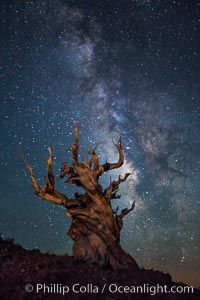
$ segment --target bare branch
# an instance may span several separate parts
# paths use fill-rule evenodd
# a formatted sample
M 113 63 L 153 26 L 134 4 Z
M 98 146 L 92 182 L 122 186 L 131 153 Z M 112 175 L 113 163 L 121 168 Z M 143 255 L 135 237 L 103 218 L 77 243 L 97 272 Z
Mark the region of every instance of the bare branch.
M 78 151 L 79 147 L 78 134 L 78 129 L 76 121 L 74 121 L 74 143 L 71 148 L 72 156 L 72 160 L 74 165 L 76 165 L 78 162 Z
M 114 146 L 118 149 L 119 155 L 119 157 L 118 162 L 114 163 L 110 163 L 106 162 L 103 166 L 104 172 L 106 172 L 106 171 L 118 168 L 122 166 L 124 162 L 124 155 L 123 153 L 121 141 L 121 137 L 120 136 L 119 141 L 116 145 L 114 142 L 113 140 L 113 142 Z
M 69 167 L 67 163 L 65 162 L 64 161 L 62 168 L 61 169 L 61 173 L 59 177 L 60 178 L 64 178 L 66 175 L 74 173 L 74 171 L 72 167 Z
M 130 208 L 126 208 L 122 210 L 120 214 L 117 216 L 116 215 L 116 220 L 120 229 L 120 231 L 123 226 L 123 222 L 122 220 L 124 217 L 126 215 L 130 212 L 134 210 L 135 206 L 135 202 L 134 200 Z
M 31 180 L 32 187 L 34 188 L 35 194 L 38 194 L 40 190 L 40 188 L 36 180 L 31 167 L 26 160 L 22 154 L 19 148 L 18 151 L 18 152 L 21 158 L 25 165 L 25 166 L 29 172 Z
M 52 169 L 53 159 L 52 155 L 52 151 L 50 147 L 51 146 L 48 146 L 48 150 L 49 156 L 47 160 L 47 171 L 49 182 L 48 181 L 46 185 L 48 185 L 48 190 L 49 192 L 53 192 L 54 188 L 54 177 Z
M 120 219 L 125 218 L 123 217 L 129 213 L 129 212 L 133 211 L 133 210 L 135 207 L 135 202 L 134 200 L 130 208 L 126 208 L 121 211 L 120 215 L 118 215 L 118 218 L 122 218 Z
M 122 148 L 121 140 L 121 136 L 119 139 L 119 141 L 116 145 L 112 139 L 114 146 L 118 149 L 119 157 L 118 162 L 114 163 L 108 163 L 106 160 L 106 163 L 102 165 L 99 165 L 98 157 L 94 150 L 93 152 L 92 155 L 92 160 L 89 162 L 94 162 L 94 174 L 98 180 L 98 177 L 102 175 L 103 173 L 108 171 L 114 169 L 118 168 L 122 166 L 124 162 L 124 156 Z
M 119 209 L 118 205 L 115 210 L 114 208 L 113 210 L 113 214 L 116 215 Z
M 120 174 L 119 177 L 118 181 L 115 181 L 111 182 L 107 189 L 104 191 L 104 195 L 109 202 L 110 200 L 111 199 L 116 199 L 120 198 L 120 196 L 116 196 L 116 193 L 119 187 L 119 186 L 122 182 L 126 181 L 126 180 L 130 175 L 132 173 L 126 173 L 124 177 L 125 178 L 121 178 Z M 114 191 L 115 193 L 113 193 Z
M 89 162 L 90 167 L 91 166 L 93 162 L 94 166 L 94 174 L 97 175 L 99 171 L 99 163 L 98 156 L 95 151 L 97 149 L 98 145 L 98 143 L 93 150 L 93 151 L 88 150 L 88 154 L 92 155 L 91 156 L 91 160 Z
M 113 192 L 112 191 L 111 198 L 112 199 L 120 199 L 121 197 L 122 196 L 118 194 L 117 196 L 118 189 L 117 191 Z
M 59 192 L 54 189 L 54 178 L 52 170 L 52 163 L 53 161 L 52 156 L 52 152 L 50 147 L 48 147 L 49 157 L 47 160 L 47 170 L 49 182 L 46 178 L 45 181 L 45 185 L 41 188 L 38 184 L 36 180 L 31 167 L 23 156 L 19 150 L 19 152 L 20 156 L 26 167 L 29 172 L 31 180 L 31 183 L 37 196 L 45 200 L 58 205 L 66 206 L 68 199 L 65 195 Z

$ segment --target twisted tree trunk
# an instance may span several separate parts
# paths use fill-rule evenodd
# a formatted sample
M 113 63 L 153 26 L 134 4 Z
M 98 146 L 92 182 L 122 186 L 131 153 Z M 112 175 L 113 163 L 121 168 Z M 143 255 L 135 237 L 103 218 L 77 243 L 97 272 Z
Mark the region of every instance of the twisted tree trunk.
M 78 259 L 117 269 L 126 267 L 130 265 L 138 266 L 135 260 L 120 247 L 120 231 L 123 225 L 123 217 L 135 208 L 134 201 L 130 208 L 123 209 L 120 214 L 113 210 L 111 204 L 112 199 L 120 198 L 117 194 L 120 183 L 126 180 L 130 174 L 125 174 L 124 178 L 119 177 L 117 181 L 111 182 L 109 186 L 104 190 L 98 182 L 99 177 L 105 172 L 120 167 L 124 162 L 124 156 L 121 143 L 121 137 L 116 145 L 113 141 L 120 155 L 117 163 L 110 163 L 106 162 L 103 166 L 99 164 L 98 156 L 95 151 L 96 147 L 93 151 L 89 151 L 91 158 L 88 163 L 83 159 L 80 163 L 78 160 L 78 150 L 79 146 L 78 135 L 78 127 L 74 121 L 74 142 L 71 149 L 73 167 L 64 162 L 61 172 L 60 178 L 66 178 L 67 183 L 83 187 L 86 193 L 82 194 L 75 193 L 75 198 L 71 199 L 55 190 L 54 176 L 52 170 L 53 158 L 51 148 L 48 146 L 49 157 L 47 160 L 47 168 L 48 180 L 44 177 L 45 185 L 41 188 L 37 183 L 31 167 L 22 155 L 22 158 L 30 174 L 32 185 L 37 196 L 52 203 L 64 206 L 67 210 L 67 216 L 73 219 L 68 234 L 74 241 L 73 252 L 73 256 Z

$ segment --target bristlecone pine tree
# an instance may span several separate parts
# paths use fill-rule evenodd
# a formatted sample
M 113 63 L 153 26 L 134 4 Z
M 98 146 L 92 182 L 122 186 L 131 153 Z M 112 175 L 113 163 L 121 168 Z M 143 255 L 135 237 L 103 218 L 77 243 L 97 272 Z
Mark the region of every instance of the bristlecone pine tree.
M 78 259 L 94 263 L 114 269 L 127 268 L 130 264 L 137 268 L 137 264 L 134 259 L 121 248 L 120 243 L 120 230 L 122 229 L 124 216 L 133 210 L 135 206 L 135 201 L 130 208 L 123 209 L 118 215 L 117 210 L 113 210 L 111 204 L 112 199 L 117 199 L 121 197 L 117 193 L 120 183 L 124 182 L 131 173 L 126 173 L 123 179 L 120 175 L 117 181 L 112 181 L 108 187 L 104 190 L 98 181 L 99 177 L 105 172 L 118 168 L 124 164 L 124 156 L 121 143 L 121 137 L 117 144 L 113 143 L 118 150 L 119 154 L 118 162 L 114 163 L 106 163 L 102 165 L 99 164 L 98 156 L 95 152 L 96 148 L 92 151 L 88 151 L 91 157 L 88 163 L 83 159 L 79 163 L 78 158 L 79 141 L 78 140 L 78 130 L 76 122 L 74 122 L 74 142 L 71 148 L 72 168 L 67 163 L 63 163 L 60 178 L 66 178 L 66 183 L 70 184 L 74 184 L 86 190 L 84 194 L 75 193 L 75 199 L 70 199 L 65 195 L 55 189 L 55 182 L 52 167 L 53 159 L 51 147 L 48 147 L 49 156 L 47 160 L 47 168 L 48 180 L 44 176 L 45 184 L 41 189 L 36 180 L 31 167 L 22 155 L 22 159 L 30 175 L 32 185 L 37 196 L 54 204 L 60 205 L 65 207 L 67 211 L 67 216 L 72 219 L 71 227 L 68 231 L 68 235 L 74 240 L 73 251 L 73 256 Z

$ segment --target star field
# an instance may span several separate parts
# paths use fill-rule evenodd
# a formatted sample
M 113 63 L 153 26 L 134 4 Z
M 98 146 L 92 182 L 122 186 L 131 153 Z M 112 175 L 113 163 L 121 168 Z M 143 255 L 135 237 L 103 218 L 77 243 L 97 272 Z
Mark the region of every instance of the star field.
M 108 186 L 111 174 L 113 180 L 129 171 L 133 174 L 120 188 L 121 199 L 113 201 L 113 206 L 122 208 L 129 207 L 132 201 L 136 200 L 136 208 L 124 221 L 124 227 L 121 237 L 121 243 L 124 249 L 134 257 L 141 267 L 158 269 L 171 274 L 173 279 L 200 286 L 200 238 L 199 234 L 200 192 L 199 176 L 200 168 L 200 86 L 199 82 L 200 70 L 200 1 L 177 0 L 73 1 L 26 1 L 20 2 L 1 1 L 1 45 L 0 49 L 1 103 L 0 115 L 1 125 L 0 155 L 1 159 L 0 169 L 1 195 L 0 230 L 3 236 L 15 238 L 16 242 L 29 249 L 35 248 L 56 253 L 71 253 L 72 242 L 66 233 L 71 221 L 67 219 L 65 210 L 45 202 L 34 196 L 26 170 L 18 155 L 17 148 L 19 148 L 33 168 L 35 176 L 42 184 L 42 178 L 46 171 L 47 146 L 51 145 L 54 157 L 54 174 L 59 176 L 59 169 L 64 161 L 70 162 L 70 153 L 66 152 L 73 142 L 73 120 L 77 121 L 80 134 L 80 156 L 87 157 L 87 148 L 92 149 L 99 142 L 98 152 L 101 162 L 117 160 L 118 156 L 111 139 L 117 140 L 121 134 L 126 161 L 124 166 L 101 177 L 101 182 L 104 187 Z M 60 180 L 56 181 L 57 188 L 70 197 L 77 191 L 76 187 L 66 185 Z

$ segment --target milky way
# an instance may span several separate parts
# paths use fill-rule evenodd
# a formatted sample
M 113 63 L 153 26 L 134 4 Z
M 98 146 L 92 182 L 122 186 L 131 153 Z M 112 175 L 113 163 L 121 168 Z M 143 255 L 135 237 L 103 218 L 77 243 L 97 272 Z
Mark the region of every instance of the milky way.
M 132 200 L 136 200 L 136 209 L 125 219 L 121 243 L 126 250 L 136 259 L 140 266 L 162 270 L 171 273 L 175 280 L 180 280 L 200 286 L 200 238 L 199 234 L 200 192 L 199 176 L 200 168 L 200 108 L 199 91 L 200 61 L 199 57 L 200 1 L 155 1 L 151 0 L 119 1 L 57 1 L 22 1 L 24 3 L 1 1 L 1 18 L 2 22 L 1 45 L 1 108 L 0 112 L 1 128 L 1 209 L 0 230 L 4 237 L 11 237 L 26 248 L 58 253 L 71 252 L 72 242 L 66 234 L 70 224 L 63 209 L 36 198 L 33 194 L 28 175 L 17 153 L 18 146 L 33 168 L 37 178 L 42 182 L 42 178 L 45 173 L 45 160 L 47 156 L 47 146 L 51 145 L 54 156 L 54 173 L 58 175 L 62 162 L 71 160 L 67 149 L 73 143 L 73 120 L 77 121 L 80 133 L 80 155 L 87 157 L 87 148 L 93 149 L 98 142 L 98 152 L 101 162 L 118 160 L 118 156 L 112 141 L 122 136 L 123 146 L 126 159 L 122 168 L 102 177 L 101 182 L 105 188 L 110 182 L 110 174 L 113 179 L 130 171 L 132 175 L 120 188 L 121 199 L 114 202 L 112 206 L 129 207 Z M 75 188 L 57 180 L 57 187 L 69 196 L 75 192 Z

